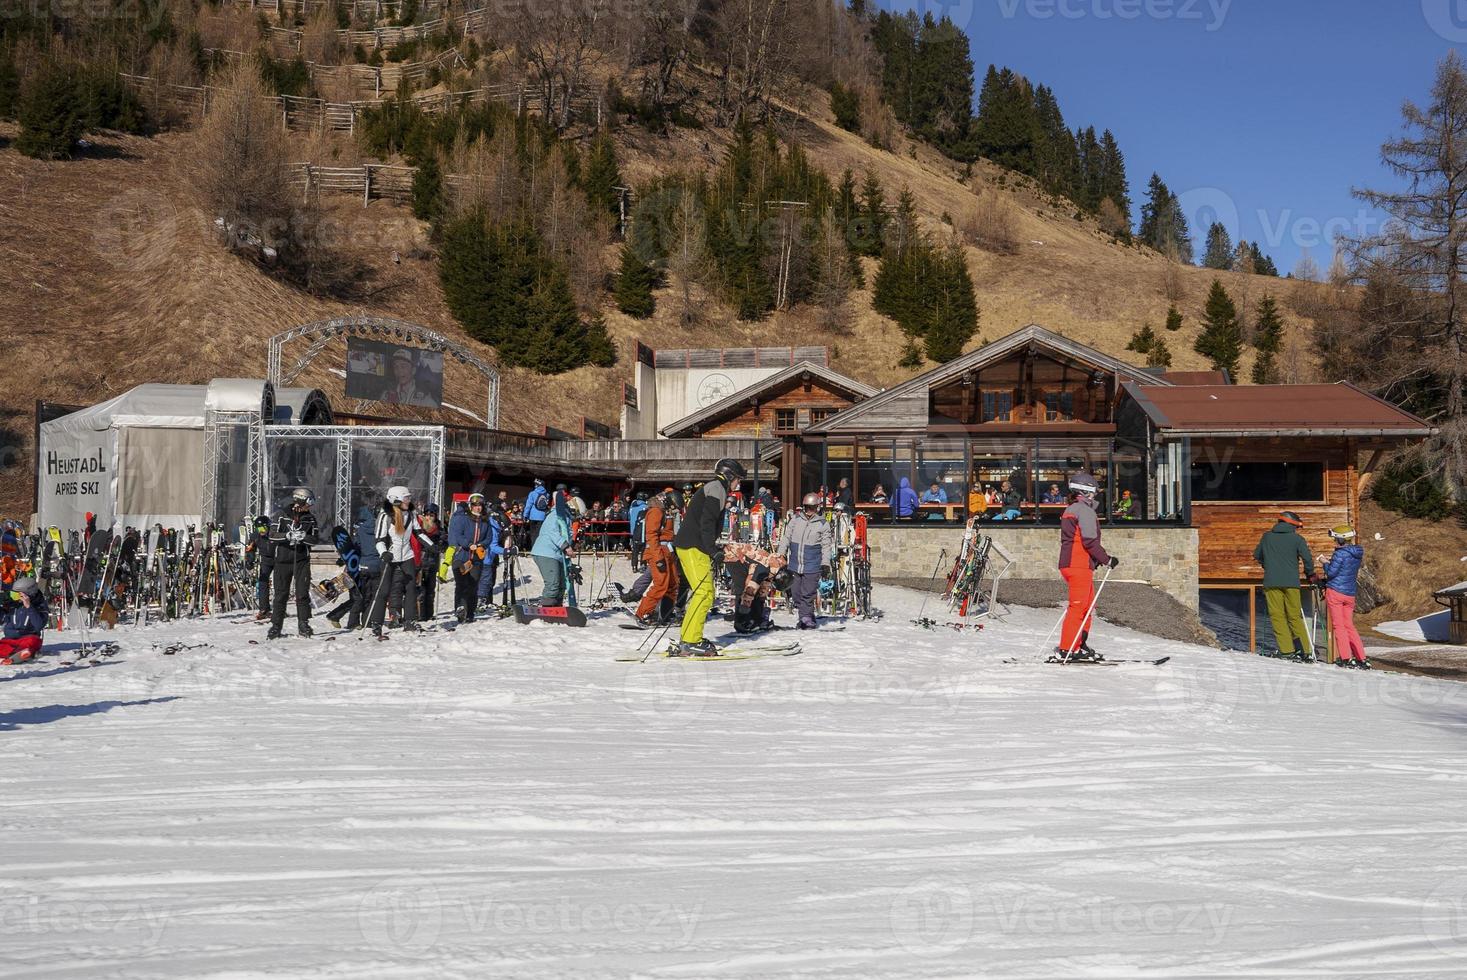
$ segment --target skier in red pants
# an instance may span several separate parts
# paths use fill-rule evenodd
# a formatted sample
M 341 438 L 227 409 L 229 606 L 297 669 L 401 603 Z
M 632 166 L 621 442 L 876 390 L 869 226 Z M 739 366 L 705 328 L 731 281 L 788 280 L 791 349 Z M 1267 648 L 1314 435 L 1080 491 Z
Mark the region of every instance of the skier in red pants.
M 1114 569 L 1119 560 L 1108 555 L 1101 544 L 1101 535 L 1096 510 L 1097 483 L 1090 474 L 1080 470 L 1069 478 L 1071 503 L 1062 514 L 1059 560 L 1059 569 L 1068 586 L 1068 604 L 1056 653 L 1066 659 L 1103 659 L 1087 644 L 1095 596 L 1093 570 L 1105 564 Z
M 5 601 L 0 607 L 0 614 L 3 618 L 3 635 L 0 639 L 0 664 L 8 665 L 31 660 L 42 646 L 42 632 L 48 620 L 49 610 L 34 578 L 23 577 L 16 580 L 4 597 Z

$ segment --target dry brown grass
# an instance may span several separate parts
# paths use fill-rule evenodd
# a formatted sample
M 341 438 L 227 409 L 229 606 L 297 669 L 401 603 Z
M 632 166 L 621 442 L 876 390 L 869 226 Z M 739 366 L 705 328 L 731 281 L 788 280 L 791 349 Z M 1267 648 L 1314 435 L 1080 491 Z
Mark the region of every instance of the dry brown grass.
M 965 244 L 974 246 L 999 255 L 1014 255 L 1019 249 L 1016 214 L 1008 199 L 992 189 L 984 189 L 959 220 L 959 231 Z
M 409 257 L 424 252 L 424 230 L 403 207 L 376 200 L 368 209 L 349 197 L 325 201 L 327 216 L 362 273 L 352 302 L 312 297 L 219 247 L 183 176 L 189 160 L 186 135 L 167 134 L 151 140 L 120 137 L 103 140 L 115 152 L 63 164 L 42 163 L 0 150 L 0 315 L 17 327 L 8 355 L 14 363 L 45 365 L 43 370 L 14 372 L 0 406 L 28 419 L 34 398 L 89 404 L 153 379 L 200 383 L 216 376 L 261 375 L 267 336 L 289 326 L 356 309 L 405 318 L 467 340 L 442 303 L 434 263 Z M 1036 322 L 1139 364 L 1123 347 L 1140 323 L 1165 321 L 1168 279 L 1188 325 L 1167 337 L 1177 370 L 1207 367 L 1192 349 L 1207 288 L 1216 274 L 1232 289 L 1238 274 L 1186 268 L 1169 270 L 1160 255 L 1117 244 L 1093 221 L 1078 221 L 1033 187 L 1010 177 L 992 199 L 1003 202 L 1018 251 L 1007 255 L 972 246 L 966 249 L 982 314 L 976 343 Z M 699 288 L 692 293 L 699 316 L 683 322 L 675 280 L 659 292 L 656 314 L 648 321 L 631 320 L 606 304 L 605 321 L 621 352 L 621 364 L 609 369 L 585 368 L 549 379 L 508 371 L 503 383 L 502 426 L 535 432 L 545 424 L 574 429 L 579 415 L 615 424 L 634 339 L 659 347 L 829 344 L 836 369 L 878 386 L 890 386 L 915 373 L 898 366 L 904 339 L 899 328 L 871 310 L 869 287 L 852 293 L 843 330 L 825 330 L 811 307 L 779 313 L 760 323 L 742 323 Z M 876 172 L 892 197 L 904 185 L 912 190 L 926 225 L 944 213 L 961 216 L 980 204 L 963 169 L 926 148 L 887 154 L 819 117 L 792 117 L 780 123 L 829 174 Z M 679 129 L 658 136 L 630 127 L 616 131 L 624 178 L 636 182 L 665 171 L 715 165 L 727 145 L 727 132 Z M 293 138 L 291 151 L 323 163 L 350 163 L 357 151 L 341 137 Z M 0 514 L 28 508 L 30 462 L 23 459 L 19 478 L 3 481 Z M 476 411 L 481 399 L 473 377 L 449 371 L 450 399 Z M 206 8 L 198 15 L 223 47 L 233 8 Z M 302 381 L 321 386 L 342 404 L 341 383 L 322 361 Z M 1307 343 L 1296 343 L 1290 353 L 1301 381 L 1314 375 Z M 1256 280 L 1276 293 L 1288 310 L 1299 283 Z M 979 186 L 994 186 L 1001 172 L 983 162 L 975 168 Z M 600 260 L 614 269 L 616 245 L 608 242 Z M 1310 324 L 1294 311 L 1289 329 L 1302 332 Z M 874 280 L 875 262 L 864 261 L 866 283 Z M 829 99 L 811 96 L 808 105 L 824 107 Z
M 1430 597 L 1433 591 L 1467 579 L 1467 530 L 1454 521 L 1434 522 L 1413 519 L 1385 511 L 1370 501 L 1362 501 L 1359 539 L 1365 550 L 1367 567 L 1372 571 L 1378 584 L 1391 601 L 1361 617 L 1361 622 L 1371 625 L 1389 621 L 1412 619 L 1442 610 Z M 1376 533 L 1383 535 L 1383 540 L 1375 541 Z

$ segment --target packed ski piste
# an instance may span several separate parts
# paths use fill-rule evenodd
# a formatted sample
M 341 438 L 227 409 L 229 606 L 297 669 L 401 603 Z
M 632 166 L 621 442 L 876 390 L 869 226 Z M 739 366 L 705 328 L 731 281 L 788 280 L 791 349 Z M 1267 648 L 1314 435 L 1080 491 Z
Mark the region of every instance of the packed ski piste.
M 3 528 L 0 705 L 0 808 L 11 845 L 0 863 L 0 977 L 1267 977 L 1467 977 L 1467 687 L 1453 681 L 1373 670 L 1351 619 L 1362 550 L 1352 527 L 1333 528 L 1334 554 L 1310 555 L 1293 512 L 1262 528 L 1256 552 L 1277 647 L 1262 657 L 1156 638 L 1108 624 L 1096 615 L 1118 560 L 1106 551 L 1094 477 L 1073 472 L 1053 546 L 1063 608 L 1027 608 L 1009 557 L 979 519 L 947 533 L 927 582 L 886 583 L 866 521 L 843 489 L 808 494 L 786 510 L 733 460 L 721 460 L 702 483 L 638 493 L 609 507 L 625 534 L 592 519 L 576 488 L 536 483 L 523 502 L 471 493 L 446 515 L 394 485 L 349 528 L 317 523 L 314 488 L 294 488 L 273 512 L 235 528 Z M 1330 624 L 1303 617 L 1304 591 L 1319 591 Z M 1326 627 L 1339 648 L 1339 670 L 1316 658 Z

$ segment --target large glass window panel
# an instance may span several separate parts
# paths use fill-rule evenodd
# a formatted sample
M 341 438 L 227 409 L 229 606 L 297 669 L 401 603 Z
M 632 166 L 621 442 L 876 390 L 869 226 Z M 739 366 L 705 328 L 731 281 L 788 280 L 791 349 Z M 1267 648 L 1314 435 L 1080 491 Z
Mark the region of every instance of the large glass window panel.
M 970 513 L 982 513 L 991 520 L 1014 520 L 1032 514 L 1032 500 L 1030 495 L 1029 456 L 1027 450 L 1003 451 L 986 450 L 977 446 L 972 455 L 972 472 L 967 501 Z
M 856 499 L 860 502 L 872 502 L 876 497 L 876 490 L 880 486 L 883 496 L 890 500 L 895 488 L 893 445 L 890 440 L 872 441 L 862 440 L 859 446 L 859 476 Z
M 1109 503 L 1111 519 L 1118 521 L 1141 521 L 1149 518 L 1148 484 L 1146 461 L 1142 452 L 1136 449 L 1118 447 L 1111 453 L 1112 473 L 1112 496 Z
M 962 438 L 934 437 L 915 445 L 917 478 L 913 482 L 914 488 L 925 501 L 946 504 L 964 504 L 967 482 L 967 468 L 964 457 L 964 442 Z M 943 511 L 942 518 L 961 516 L 959 511 Z
M 850 486 L 854 486 L 854 471 L 855 449 L 854 445 L 831 442 L 827 445 L 826 466 L 826 488 L 833 493 L 843 480 L 850 481 Z
M 1277 501 L 1324 502 L 1324 463 L 1311 461 L 1233 462 L 1222 460 L 1196 460 L 1191 465 L 1191 496 L 1193 501 L 1273 502 Z

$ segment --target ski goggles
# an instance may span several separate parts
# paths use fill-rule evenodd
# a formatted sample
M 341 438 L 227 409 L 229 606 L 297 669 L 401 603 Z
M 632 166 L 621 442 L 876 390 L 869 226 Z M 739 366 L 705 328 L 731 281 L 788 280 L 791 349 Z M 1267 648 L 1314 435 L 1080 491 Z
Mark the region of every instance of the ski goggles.
M 10 600 L 18 602 L 22 599 L 22 592 L 12 590 L 7 593 Z

